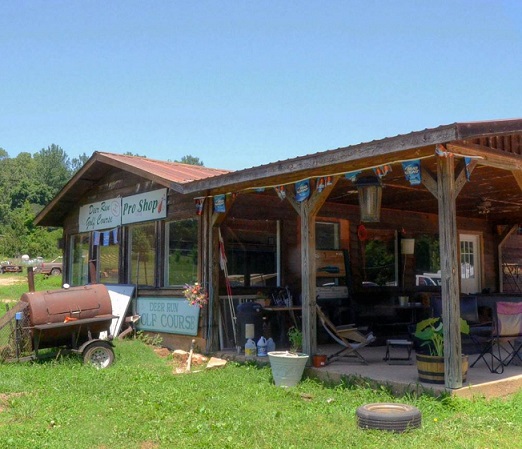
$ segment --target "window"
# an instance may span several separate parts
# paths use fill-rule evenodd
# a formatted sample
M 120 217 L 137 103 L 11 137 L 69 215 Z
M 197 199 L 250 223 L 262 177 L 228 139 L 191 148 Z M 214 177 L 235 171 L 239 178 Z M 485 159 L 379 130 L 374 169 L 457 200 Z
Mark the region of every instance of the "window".
M 339 223 L 331 222 L 316 222 L 316 249 L 321 250 L 331 250 L 340 248 L 340 242 Z
M 364 261 L 363 286 L 398 286 L 397 244 L 397 233 L 392 230 L 385 230 L 367 229 L 367 239 L 364 243 Z
M 74 286 L 84 285 L 88 283 L 88 269 L 89 257 L 90 235 L 91 234 L 85 233 L 84 234 L 72 235 L 70 242 L 70 248 L 71 259 L 70 257 L 69 283 Z
M 156 262 L 156 223 L 154 223 L 141 224 L 129 226 L 129 237 L 130 259 L 129 267 L 130 275 L 130 283 L 147 286 L 155 286 Z
M 277 286 L 278 276 L 277 250 L 278 240 L 278 221 L 260 220 L 248 220 L 236 219 L 228 222 L 228 226 L 223 227 L 222 231 L 226 244 L 228 279 L 232 287 L 250 287 Z
M 198 219 L 188 219 L 166 223 L 166 244 L 167 248 L 166 252 L 167 258 L 165 266 L 165 274 L 166 284 L 170 286 L 183 285 L 187 283 L 193 283 L 197 281 L 198 273 Z
M 112 231 L 106 231 L 99 233 L 99 241 L 97 246 L 98 250 L 99 283 L 119 283 L 120 250 L 119 239 L 117 235 L 119 228 Z

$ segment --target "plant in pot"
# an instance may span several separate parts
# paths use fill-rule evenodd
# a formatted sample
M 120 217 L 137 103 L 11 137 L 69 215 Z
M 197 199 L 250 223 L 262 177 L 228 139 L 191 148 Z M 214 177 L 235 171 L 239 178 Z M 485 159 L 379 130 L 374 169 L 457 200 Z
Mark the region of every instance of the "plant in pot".
M 297 385 L 301 379 L 309 356 L 301 352 L 302 348 L 302 332 L 298 329 L 293 327 L 288 330 L 288 336 L 291 347 L 290 351 L 274 351 L 268 352 L 269 359 L 275 384 L 276 386 L 289 387 Z
M 444 350 L 443 323 L 440 317 L 424 319 L 418 323 L 413 337 L 421 341 L 420 347 L 427 347 L 427 354 L 419 353 L 416 355 L 419 378 L 422 382 L 444 384 Z M 462 355 L 462 372 L 463 380 L 465 382 L 468 368 L 468 355 Z M 461 333 L 465 334 L 469 334 L 470 330 L 469 325 L 465 320 L 461 319 Z

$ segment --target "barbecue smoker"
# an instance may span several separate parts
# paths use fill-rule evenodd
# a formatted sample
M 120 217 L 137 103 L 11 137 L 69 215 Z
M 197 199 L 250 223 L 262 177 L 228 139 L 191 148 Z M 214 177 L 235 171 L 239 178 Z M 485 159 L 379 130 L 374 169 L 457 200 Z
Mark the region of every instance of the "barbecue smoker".
M 19 302 L 11 311 L 15 319 L 15 324 L 10 323 L 10 328 L 14 330 L 14 336 L 10 337 L 11 347 L 14 342 L 15 350 L 7 353 L 14 356 L 10 360 L 18 360 L 39 358 L 39 350 L 53 348 L 80 354 L 83 358 L 85 363 L 89 363 L 99 368 L 106 368 L 114 362 L 114 351 L 110 342 L 99 338 L 101 332 L 109 333 L 112 320 L 117 317 L 112 314 L 112 304 L 107 288 L 99 283 L 85 286 L 46 291 L 29 292 L 22 295 Z M 34 351 L 30 356 L 24 356 L 28 349 Z

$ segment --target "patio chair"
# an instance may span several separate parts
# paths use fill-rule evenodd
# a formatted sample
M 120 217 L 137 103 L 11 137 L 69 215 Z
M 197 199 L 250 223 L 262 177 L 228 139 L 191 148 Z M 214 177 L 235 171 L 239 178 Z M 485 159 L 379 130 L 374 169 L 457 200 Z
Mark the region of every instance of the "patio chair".
M 522 363 L 522 302 L 497 302 L 494 309 L 492 331 L 490 337 L 485 340 L 483 349 L 476 360 L 469 366 L 472 367 L 482 358 L 492 373 L 500 374 L 504 372 L 504 367 L 509 365 L 516 358 Z
M 366 359 L 357 351 L 360 349 L 376 340 L 376 338 L 371 332 L 366 335 L 362 334 L 353 324 L 339 326 L 335 326 L 324 313 L 319 306 L 316 306 L 319 320 L 326 331 L 342 348 L 334 354 L 327 356 L 327 364 L 341 357 L 349 357 L 356 358 L 363 363 L 367 364 Z

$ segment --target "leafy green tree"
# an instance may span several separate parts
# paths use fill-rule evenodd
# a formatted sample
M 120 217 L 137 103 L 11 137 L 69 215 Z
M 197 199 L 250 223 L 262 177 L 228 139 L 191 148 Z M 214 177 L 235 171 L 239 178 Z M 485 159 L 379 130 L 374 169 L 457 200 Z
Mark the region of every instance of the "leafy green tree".
M 71 177 L 73 175 L 88 161 L 89 157 L 86 153 L 84 153 L 80 155 L 79 154 L 78 158 L 73 158 L 70 163 L 70 173 Z
M 185 155 L 178 161 L 177 160 L 174 162 L 178 162 L 191 165 L 201 166 L 205 166 L 204 165 L 203 161 L 199 159 L 200 158 L 195 156 L 189 155 Z
M 42 150 L 34 155 L 34 160 L 37 168 L 36 175 L 36 180 L 42 185 L 47 185 L 50 189 L 53 196 L 56 195 L 71 177 L 69 158 L 63 149 L 57 145 L 54 144 Z

